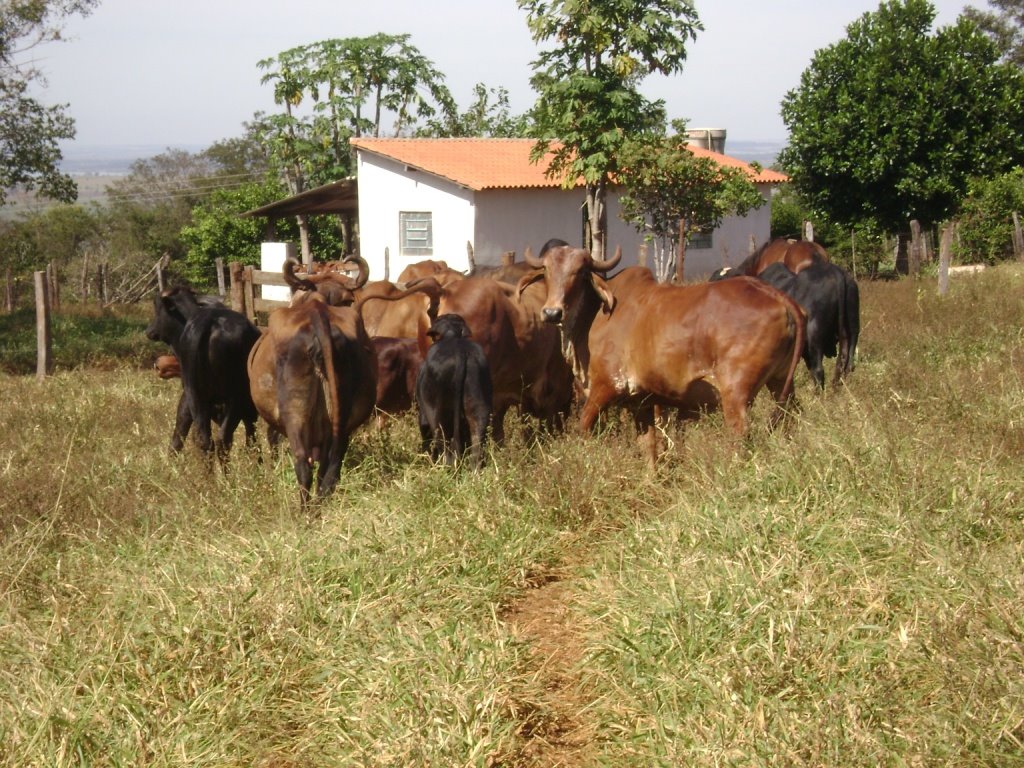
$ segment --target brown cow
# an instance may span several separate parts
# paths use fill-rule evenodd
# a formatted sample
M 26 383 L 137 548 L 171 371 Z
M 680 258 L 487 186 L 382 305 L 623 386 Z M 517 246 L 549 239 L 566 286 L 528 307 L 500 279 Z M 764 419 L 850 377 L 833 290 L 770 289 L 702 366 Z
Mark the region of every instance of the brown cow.
M 378 427 L 384 426 L 386 416 L 394 416 L 411 409 L 415 398 L 416 377 L 425 357 L 416 338 L 373 337 L 371 340 L 376 352 L 377 364 L 377 385 L 376 406 Z
M 541 311 L 545 322 L 561 326 L 563 347 L 586 399 L 581 415 L 581 430 L 590 431 L 601 412 L 614 402 L 628 402 L 634 407 L 638 425 L 647 429 L 651 465 L 657 460 L 654 406 L 676 407 L 684 417 L 697 417 L 704 409 L 721 407 L 727 425 L 738 435 L 748 430 L 748 409 L 759 391 L 767 386 L 777 404 L 776 421 L 793 395 L 793 378 L 804 345 L 805 317 L 798 305 L 782 293 L 757 280 L 744 277 L 719 282 L 682 286 L 658 284 L 647 267 L 629 267 L 607 282 L 601 275 L 617 265 L 622 251 L 608 261 L 595 261 L 587 250 L 565 246 L 550 250 L 543 259 L 525 256 L 538 271 L 520 281 L 519 291 L 531 290 L 531 281 L 542 281 L 546 298 Z
M 777 238 L 764 245 L 738 265 L 734 267 L 726 267 L 714 273 L 711 277 L 712 281 L 726 277 L 744 275 L 755 277 L 759 275 L 771 264 L 782 263 L 795 275 L 810 266 L 830 261 L 829 253 L 817 242 L 781 238 Z
M 154 363 L 154 368 L 159 378 L 164 379 L 179 378 L 181 375 L 181 370 L 180 363 L 175 355 L 172 354 L 168 355 L 162 355 L 157 357 Z
M 524 411 L 541 420 L 550 428 L 560 428 L 570 409 L 574 392 L 571 370 L 560 353 L 558 330 L 545 324 L 540 317 L 540 310 L 545 298 L 543 286 L 524 289 L 518 301 L 516 287 L 484 277 L 471 277 L 439 288 L 437 292 L 437 316 L 457 314 L 463 317 L 475 341 L 482 347 L 490 365 L 493 384 L 492 434 L 496 442 L 502 442 L 504 414 L 514 404 L 519 404 Z
M 282 268 L 283 277 L 291 289 L 293 297 L 299 291 L 315 291 L 321 294 L 327 303 L 333 306 L 349 306 L 355 301 L 355 293 L 367 283 L 369 272 L 369 267 L 366 261 L 355 255 L 348 255 L 341 264 L 354 264 L 358 267 L 356 277 L 351 277 L 347 272 L 340 269 L 322 270 L 308 273 L 301 276 L 296 273 L 301 264 L 293 257 L 288 257 Z
M 463 279 L 465 274 L 457 270 L 450 268 L 444 260 L 425 260 L 407 266 L 398 276 L 397 285 L 402 286 L 424 277 L 433 277 L 440 285 L 445 285 L 455 280 Z
M 292 306 L 278 309 L 270 313 L 267 330 L 255 344 L 248 358 L 248 368 L 253 400 L 261 416 L 278 432 L 286 435 L 292 451 L 302 507 L 308 504 L 312 482 L 312 464 L 317 463 L 317 493 L 323 498 L 335 488 L 351 434 L 369 418 L 374 406 L 376 391 L 376 364 L 374 350 L 354 308 L 329 306 L 317 292 L 303 292 Z

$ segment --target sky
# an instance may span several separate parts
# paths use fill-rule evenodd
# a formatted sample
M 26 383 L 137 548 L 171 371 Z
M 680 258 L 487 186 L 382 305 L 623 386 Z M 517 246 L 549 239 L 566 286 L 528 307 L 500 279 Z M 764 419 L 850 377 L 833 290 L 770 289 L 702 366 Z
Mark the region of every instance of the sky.
M 120 145 L 200 148 L 244 133 L 243 125 L 258 111 L 274 112 L 271 85 L 261 85 L 257 62 L 288 49 L 321 40 L 384 33 L 411 33 L 411 41 L 441 72 L 461 109 L 470 104 L 475 83 L 508 89 L 513 112 L 526 111 L 536 98 L 529 84 L 531 64 L 538 51 L 515 0 L 108 0 L 103 0 L 89 17 L 71 19 L 65 29 L 66 41 L 35 50 L 34 58 L 47 75 L 48 87 L 37 93 L 46 104 L 65 103 L 77 126 L 76 146 Z M 681 75 L 646 79 L 641 89 L 648 97 L 665 99 L 670 118 L 685 118 L 691 128 L 726 128 L 729 141 L 785 142 L 787 132 L 779 113 L 783 95 L 797 86 L 815 51 L 845 37 L 845 27 L 864 13 L 878 9 L 879 0 L 695 0 L 704 30 L 688 46 L 688 60 Z M 986 6 L 984 0 L 933 0 L 939 26 L 953 23 L 965 5 Z

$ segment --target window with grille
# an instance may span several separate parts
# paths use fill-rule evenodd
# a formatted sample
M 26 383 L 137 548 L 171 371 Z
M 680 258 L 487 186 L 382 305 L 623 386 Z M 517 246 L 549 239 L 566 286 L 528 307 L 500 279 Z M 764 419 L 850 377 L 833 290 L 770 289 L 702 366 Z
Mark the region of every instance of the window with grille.
M 400 212 L 400 248 L 402 256 L 431 256 L 433 252 L 432 243 L 432 214 L 428 212 Z
M 687 242 L 687 249 L 709 249 L 713 247 L 713 228 L 702 228 L 701 230 L 690 233 Z

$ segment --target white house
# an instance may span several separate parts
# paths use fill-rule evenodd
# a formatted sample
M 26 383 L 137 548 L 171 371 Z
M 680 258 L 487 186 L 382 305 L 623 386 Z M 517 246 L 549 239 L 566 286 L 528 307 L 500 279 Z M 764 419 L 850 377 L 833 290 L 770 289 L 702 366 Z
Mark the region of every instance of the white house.
M 498 264 L 503 252 L 516 251 L 518 259 L 528 245 L 536 252 L 545 241 L 556 236 L 574 244 L 582 243 L 585 210 L 583 185 L 564 190 L 557 181 L 545 176 L 544 166 L 529 162 L 533 139 L 479 139 L 354 138 L 350 141 L 357 153 L 359 252 L 370 264 L 372 278 L 396 277 L 406 265 L 426 259 L 444 260 L 455 269 L 469 268 L 467 243 L 471 245 L 477 265 Z M 746 168 L 769 203 L 745 217 L 730 217 L 714 232 L 691 240 L 686 250 L 685 279 L 700 279 L 724 265 L 737 263 L 748 255 L 752 241 L 760 245 L 770 237 L 770 198 L 772 186 L 788 180 L 783 174 L 768 170 L 758 172 L 740 160 L 692 145 L 695 155 L 712 157 L 724 166 Z M 620 217 L 619 191 L 613 186 L 608 195 L 608 248 L 623 247 L 623 265 L 636 264 L 643 237 Z

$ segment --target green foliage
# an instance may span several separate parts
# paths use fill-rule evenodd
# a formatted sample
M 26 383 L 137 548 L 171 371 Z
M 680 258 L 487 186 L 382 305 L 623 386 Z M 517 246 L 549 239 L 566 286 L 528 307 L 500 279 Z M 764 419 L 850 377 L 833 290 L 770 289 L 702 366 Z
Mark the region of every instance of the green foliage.
M 126 367 L 138 369 L 148 367 L 163 348 L 147 340 L 143 331 L 152 313 L 151 307 L 144 304 L 103 309 L 84 305 L 72 306 L 51 314 L 52 349 L 55 372 L 87 368 L 113 369 Z M 36 318 L 34 307 L 0 315 L 0 371 L 7 374 L 22 375 L 35 373 L 37 362 Z
M 457 110 L 449 110 L 427 121 L 425 125 L 416 131 L 417 136 L 432 137 L 492 137 L 499 138 L 522 137 L 529 135 L 529 121 L 527 115 L 513 115 L 510 111 L 508 91 L 504 87 L 490 88 L 479 82 L 474 88 L 474 100 L 465 111 L 460 114 Z
M 191 223 L 181 229 L 180 238 L 187 251 L 183 262 L 182 275 L 194 286 L 208 288 L 216 285 L 215 259 L 221 258 L 226 266 L 231 260 L 258 267 L 260 263 L 260 245 L 266 238 L 266 223 L 263 217 L 242 217 L 238 215 L 278 200 L 287 193 L 282 184 L 276 180 L 250 183 L 229 189 L 217 190 L 193 209 Z M 336 218 L 329 216 L 310 217 L 312 249 L 326 258 L 331 258 L 341 250 L 340 235 Z M 295 241 L 298 237 L 297 225 L 293 217 L 276 221 L 276 236 L 286 241 Z
M 1022 160 L 1020 137 L 1024 132 L 1024 74 L 1016 67 L 998 63 L 998 50 L 971 22 L 964 20 L 930 34 L 936 11 L 927 0 L 889 0 L 847 27 L 846 39 L 816 52 L 798 87 L 785 95 L 781 115 L 790 131 L 790 143 L 779 158 L 800 193 L 815 208 L 845 227 L 867 222 L 891 233 L 905 230 L 910 219 L 918 219 L 926 227 L 951 215 L 966 192 L 969 177 L 1001 172 Z
M 260 82 L 273 84 L 274 100 L 284 111 L 270 115 L 257 115 L 256 122 L 276 164 L 285 175 L 292 193 L 353 175 L 349 138 L 370 133 L 380 135 L 385 115 L 393 118 L 395 136 L 410 128 L 416 120 L 454 111 L 454 102 L 443 82 L 444 77 L 409 40 L 410 34 L 377 34 L 367 37 L 326 40 L 293 48 L 257 63 L 265 72 Z
M 969 193 L 959 211 L 957 219 L 958 225 L 955 249 L 960 256 L 966 260 L 993 263 L 1013 256 L 1013 213 L 1024 216 L 1024 169 L 1018 167 L 1009 172 L 990 179 L 973 179 L 970 185 Z
M 665 281 L 671 271 L 679 236 L 679 223 L 683 220 L 687 235 L 706 227 L 717 228 L 728 214 L 742 216 L 766 202 L 744 169 L 725 168 L 711 158 L 698 158 L 685 147 L 684 124 L 676 124 L 677 133 L 659 138 L 625 142 L 620 153 L 621 170 L 617 178 L 626 189 L 621 199 L 623 218 L 656 241 L 657 278 Z
M 694 6 L 684 0 L 597 0 L 588 3 L 518 0 L 519 8 L 527 10 L 529 27 L 535 42 L 553 40 L 556 47 L 541 52 L 533 64 L 532 84 L 539 96 L 531 115 L 538 141 L 532 154 L 534 161 L 548 160 L 548 173 L 569 187 L 581 178 L 586 182 L 589 226 L 595 252 L 600 255 L 604 241 L 603 213 L 608 181 L 620 168 L 620 155 L 626 142 L 660 135 L 665 126 L 664 103 L 647 101 L 636 88 L 651 73 L 672 74 L 681 71 L 686 57 L 686 45 L 701 27 Z
M 1024 0 L 989 0 L 988 4 L 994 11 L 984 11 L 969 6 L 964 9 L 963 15 L 977 24 L 996 44 L 1003 53 L 1004 60 L 1019 66 L 1024 66 Z
M 58 168 L 62 156 L 57 141 L 75 137 L 74 120 L 65 113 L 65 106 L 45 106 L 32 94 L 33 86 L 45 85 L 45 79 L 30 56 L 31 51 L 41 44 L 60 40 L 61 21 L 71 14 L 89 14 L 99 0 L 9 0 L 0 7 L 0 159 L 0 207 L 4 204 L 8 189 L 18 185 L 58 201 L 71 202 L 77 197 L 77 191 L 73 179 Z

